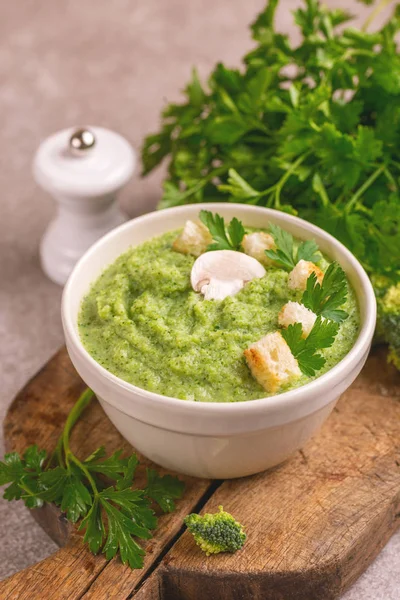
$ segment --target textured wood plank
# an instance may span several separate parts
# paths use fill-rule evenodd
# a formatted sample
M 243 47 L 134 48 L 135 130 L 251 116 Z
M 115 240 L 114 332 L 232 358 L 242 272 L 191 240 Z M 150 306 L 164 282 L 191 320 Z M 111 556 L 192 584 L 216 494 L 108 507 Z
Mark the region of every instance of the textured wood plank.
M 160 579 L 156 576 L 150 577 L 138 591 L 130 597 L 134 598 L 134 600 L 161 600 L 162 596 L 162 591 L 160 587 Z
M 196 600 L 200 589 L 203 595 L 218 600 L 231 600 L 246 598 L 269 600 L 329 600 L 337 598 L 367 567 L 399 525 L 400 517 L 400 375 L 386 364 L 384 354 L 378 351 L 371 356 L 363 373 L 341 400 L 319 435 L 292 459 L 273 471 L 239 480 L 227 481 L 216 492 L 204 507 L 204 511 L 215 511 L 220 503 L 246 526 L 248 540 L 243 550 L 233 555 L 221 555 L 205 558 L 186 531 L 163 560 L 157 574 L 162 600 Z
M 67 544 L 53 556 L 11 577 L 0 584 L 0 598 L 28 600 L 55 598 L 74 600 L 82 597 L 99 599 L 112 598 L 125 598 L 139 584 L 161 552 L 174 538 L 182 527 L 182 518 L 191 511 L 210 486 L 210 481 L 184 477 L 186 485 L 185 497 L 178 503 L 178 510 L 171 514 L 161 516 L 154 538 L 143 543 L 147 553 L 143 570 L 133 570 L 123 565 L 118 559 L 108 562 L 101 556 L 94 557 L 83 544 L 81 538 L 56 507 L 47 504 L 40 510 L 31 511 L 35 518 L 52 538 L 60 545 Z M 61 349 L 53 358 L 27 385 L 16 397 L 7 415 L 4 427 L 8 449 L 22 452 L 29 444 L 36 443 L 49 451 L 53 449 L 69 411 L 85 386 L 72 366 L 65 349 Z M 97 402 L 93 401 L 75 427 L 71 439 L 71 446 L 81 458 L 89 454 L 100 445 L 104 445 L 109 453 L 121 447 L 128 452 L 133 451 L 110 422 Z M 145 482 L 145 466 L 155 466 L 139 454 L 141 465 L 138 470 L 136 480 L 139 487 Z M 99 584 L 92 586 L 100 575 Z M 167 472 L 158 467 L 160 473 Z
M 64 547 L 50 557 L 33 566 L 18 573 L 0 583 L 0 599 L 5 600 L 48 600 L 52 599 L 61 600 L 78 600 L 86 588 L 98 575 L 103 568 L 106 561 L 104 557 L 91 555 L 83 545 L 80 536 L 72 535 Z

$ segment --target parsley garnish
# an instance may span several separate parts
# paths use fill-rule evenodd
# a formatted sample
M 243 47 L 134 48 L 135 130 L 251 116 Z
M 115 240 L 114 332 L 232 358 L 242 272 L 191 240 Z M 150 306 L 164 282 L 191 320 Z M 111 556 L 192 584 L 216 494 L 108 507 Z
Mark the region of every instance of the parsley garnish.
M 308 240 L 301 243 L 296 250 L 293 236 L 288 232 L 282 229 L 278 226 L 274 224 L 270 224 L 270 230 L 276 246 L 276 250 L 266 250 L 265 252 L 267 256 L 281 266 L 286 269 L 292 270 L 300 260 L 304 260 L 312 262 L 317 262 L 321 258 L 318 252 L 318 247 L 314 240 Z
M 133 480 L 139 462 L 137 456 L 122 457 L 122 450 L 105 459 L 105 448 L 100 447 L 82 462 L 69 448 L 69 437 L 72 428 L 93 397 L 92 390 L 86 390 L 80 397 L 68 416 L 62 435 L 52 456 L 48 460 L 46 450 L 39 450 L 36 445 L 30 446 L 22 456 L 15 452 L 6 454 L 0 465 L 0 485 L 9 484 L 4 493 L 6 500 L 22 499 L 28 508 L 38 508 L 45 502 L 52 502 L 61 508 L 71 522 L 81 520 L 79 528 L 85 530 L 84 540 L 94 554 L 101 550 L 108 560 L 119 554 L 123 563 L 133 568 L 142 568 L 145 552 L 134 538 L 145 540 L 152 537 L 152 531 L 157 527 L 157 519 L 152 506 L 152 501 L 156 502 L 163 512 L 172 512 L 175 507 L 174 501 L 183 495 L 184 483 L 171 475 L 160 476 L 154 469 L 147 469 L 147 484 L 144 490 L 132 489 Z M 114 482 L 112 486 L 104 485 L 108 479 Z
M 307 285 L 301 300 L 302 304 L 311 310 L 316 314 L 336 322 L 340 323 L 349 316 L 344 310 L 338 308 L 343 305 L 347 298 L 347 283 L 345 273 L 338 263 L 335 262 L 330 264 L 325 273 L 321 284 L 318 283 L 314 272 L 307 278 Z
M 283 337 L 287 343 L 293 355 L 297 360 L 301 371 L 307 376 L 312 376 L 325 365 L 326 359 L 317 351 L 332 346 L 339 329 L 338 323 L 323 319 L 319 316 L 316 320 L 313 328 L 307 338 L 302 338 L 302 324 L 296 323 L 281 331 Z
M 214 244 L 209 245 L 208 250 L 240 250 L 240 245 L 245 234 L 245 230 L 242 223 L 235 216 L 230 222 L 226 229 L 224 218 L 217 214 L 213 215 L 210 211 L 200 210 L 199 218 L 208 229 L 214 241 Z
M 152 499 L 159 505 L 163 512 L 167 513 L 172 512 L 175 508 L 174 500 L 180 498 L 182 494 L 182 482 L 177 478 L 167 474 L 168 475 L 161 476 L 153 469 L 147 469 L 147 485 L 145 490 L 146 496 Z

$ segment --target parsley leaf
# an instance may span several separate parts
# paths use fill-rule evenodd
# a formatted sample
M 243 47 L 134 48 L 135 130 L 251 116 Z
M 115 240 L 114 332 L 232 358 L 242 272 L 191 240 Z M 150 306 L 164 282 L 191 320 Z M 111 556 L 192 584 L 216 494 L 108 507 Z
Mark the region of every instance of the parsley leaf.
M 94 456 L 93 454 L 92 456 L 85 460 L 84 464 L 90 472 L 101 474 L 113 480 L 120 480 L 124 475 L 126 470 L 128 459 L 124 458 L 121 458 L 122 450 L 119 450 L 115 452 L 109 457 L 104 460 L 99 460 L 97 459 L 103 449 L 101 447 Z
M 143 567 L 145 552 L 141 546 L 134 540 L 132 536 L 137 534 L 138 528 L 131 518 L 122 511 L 115 508 L 112 504 L 101 498 L 100 503 L 107 516 L 108 524 L 108 529 L 106 542 L 103 548 L 107 560 L 114 558 L 119 550 L 123 564 L 128 564 L 133 569 L 138 569 Z M 146 538 L 151 537 L 150 533 Z
M 46 450 L 40 450 L 36 444 L 27 448 L 23 455 L 23 459 L 26 468 L 35 472 L 40 473 L 47 455 Z
M 239 250 L 243 238 L 245 234 L 245 230 L 242 223 L 236 217 L 232 219 L 226 231 L 225 220 L 218 214 L 213 215 L 210 211 L 202 210 L 199 215 L 199 217 L 202 222 L 208 229 L 213 238 L 214 243 L 209 246 L 207 250 Z
M 297 253 L 296 260 L 296 264 L 301 260 L 309 261 L 314 263 L 320 261 L 321 257 L 318 250 L 318 246 L 314 240 L 308 240 L 301 243 L 298 248 Z
M 314 240 L 308 240 L 301 243 L 296 250 L 293 235 L 274 224 L 270 224 L 270 230 L 276 246 L 276 249 L 272 250 L 266 250 L 265 252 L 267 256 L 279 265 L 288 270 L 292 270 L 300 260 L 304 260 L 313 262 L 317 262 L 320 258 L 318 251 L 318 247 Z
M 42 466 L 46 458 L 46 451 L 41 450 L 35 445 L 29 447 L 21 458 L 16 452 L 12 452 L 5 455 L 4 462 L 0 462 L 0 485 L 9 484 L 4 493 L 4 498 L 10 501 L 13 500 L 23 499 L 28 508 L 35 508 L 43 505 L 43 499 L 38 495 L 39 489 L 38 479 L 42 472 Z
M 92 503 L 92 498 L 90 493 L 81 478 L 81 475 L 78 469 L 72 465 L 70 471 L 63 484 L 62 498 L 60 507 L 62 511 L 66 513 L 67 519 L 74 523 L 87 514 L 88 509 Z
M 46 452 L 35 445 L 28 447 L 22 457 L 16 452 L 6 454 L 0 465 L 0 485 L 8 484 L 3 497 L 8 500 L 22 499 L 28 508 L 38 508 L 45 502 L 53 502 L 65 513 L 68 520 L 74 523 L 80 520 L 79 529 L 85 531 L 83 539 L 93 553 L 104 552 L 108 560 L 119 554 L 123 563 L 129 564 L 131 568 L 142 568 L 145 551 L 134 538 L 146 540 L 152 537 L 152 531 L 157 525 L 157 518 L 152 508 L 152 500 L 156 501 L 165 512 L 171 512 L 175 507 L 174 501 L 183 495 L 184 483 L 171 475 L 160 476 L 154 469 L 147 469 L 147 486 L 145 490 L 132 489 L 133 479 L 139 463 L 137 456 L 123 457 L 120 449 L 107 458 L 104 447 L 100 447 L 82 462 L 69 448 L 69 437 L 73 426 L 93 397 L 91 390 L 85 390 L 70 412 L 55 452 L 46 465 Z M 107 487 L 106 480 L 114 481 L 114 485 Z
M 18 482 L 24 474 L 24 468 L 25 466 L 19 455 L 15 452 L 11 452 L 4 456 L 4 462 L 0 462 L 0 485 L 4 485 L 11 482 Z
M 214 244 L 210 245 L 208 249 L 211 250 L 232 249 L 232 245 L 227 236 L 224 219 L 218 214 L 214 215 L 209 211 L 201 210 L 199 216 L 199 217 L 203 224 L 207 227 L 215 242 Z
M 239 249 L 242 241 L 245 234 L 245 230 L 242 223 L 235 216 L 231 221 L 228 226 L 228 232 L 232 245 L 235 249 Z
M 311 310 L 316 314 L 336 322 L 340 323 L 349 316 L 344 310 L 338 308 L 345 303 L 347 296 L 347 283 L 345 273 L 338 263 L 335 262 L 330 264 L 325 274 L 321 284 L 318 283 L 314 273 L 311 274 L 307 280 L 306 289 L 303 294 L 301 302 L 305 306 Z
M 307 338 L 303 338 L 302 326 L 301 323 L 296 323 L 281 331 L 281 333 L 288 345 L 293 355 L 296 359 L 302 372 L 307 376 L 311 377 L 324 366 L 326 361 L 324 357 L 318 353 L 318 350 L 330 347 L 333 343 L 339 328 L 338 324 L 328 320 L 324 320 L 319 316 L 316 320 L 313 328 Z
M 239 175 L 235 169 L 229 169 L 228 176 L 228 180 L 226 184 L 222 184 L 217 188 L 221 191 L 229 192 L 236 202 L 246 202 L 253 203 L 259 199 L 260 195 L 258 191 L 253 188 Z
M 102 546 L 105 535 L 105 529 L 101 513 L 101 508 L 99 498 L 96 497 L 89 511 L 85 517 L 81 522 L 79 528 L 80 530 L 85 529 L 84 540 L 88 545 L 90 550 L 93 554 L 97 554 Z
M 292 235 L 275 224 L 270 224 L 270 230 L 276 246 L 276 250 L 266 250 L 265 252 L 267 256 L 285 268 L 292 269 L 296 264 L 294 256 L 294 239 Z
M 172 512 L 175 508 L 174 500 L 181 497 L 184 489 L 184 484 L 178 479 L 169 475 L 160 476 L 155 470 L 149 468 L 146 470 L 147 476 L 147 485 L 145 491 L 146 495 L 157 503 L 164 512 Z

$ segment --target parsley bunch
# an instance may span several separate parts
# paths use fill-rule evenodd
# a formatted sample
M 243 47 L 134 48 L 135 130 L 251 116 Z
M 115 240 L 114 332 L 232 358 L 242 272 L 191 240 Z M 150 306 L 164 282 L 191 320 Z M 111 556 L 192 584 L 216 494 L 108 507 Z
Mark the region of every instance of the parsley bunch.
M 84 460 L 80 460 L 71 450 L 69 441 L 72 428 L 93 397 L 93 392 L 88 389 L 82 394 L 68 416 L 62 435 L 52 456 L 48 458 L 45 450 L 39 450 L 36 445 L 30 446 L 22 456 L 14 452 L 5 455 L 4 462 L 0 462 L 0 485 L 9 484 L 4 493 L 4 498 L 8 500 L 22 499 L 29 509 L 41 507 L 44 502 L 52 502 L 59 506 L 69 520 L 74 523 L 81 519 L 79 528 L 85 530 L 84 540 L 94 554 L 101 550 L 109 560 L 119 554 L 123 563 L 133 568 L 143 568 L 144 551 L 134 538 L 149 539 L 157 525 L 157 519 L 152 506 L 153 501 L 165 512 L 172 512 L 175 507 L 174 500 L 182 497 L 184 485 L 180 480 L 169 475 L 161 476 L 153 469 L 147 469 L 147 483 L 145 489 L 131 489 L 136 469 L 139 463 L 137 456 L 122 457 L 122 450 L 105 459 L 105 447 L 100 447 Z
M 400 30 L 400 5 L 396 4 L 390 20 L 377 32 L 368 31 L 371 21 L 390 0 L 381 0 L 371 11 L 371 16 L 360 31 L 350 26 L 351 15 L 340 9 L 329 9 L 317 0 L 305 0 L 302 7 L 294 11 L 294 20 L 302 37 L 299 46 L 293 45 L 288 37 L 276 30 L 274 20 L 278 0 L 269 0 L 266 7 L 250 27 L 255 46 L 243 59 L 243 66 L 237 70 L 218 63 L 204 86 L 195 73 L 185 90 L 186 99 L 180 104 L 170 104 L 163 110 L 161 131 L 145 139 L 142 156 L 145 175 L 164 159 L 168 159 L 168 173 L 160 208 L 204 201 L 231 201 L 270 207 L 296 214 L 322 227 L 344 243 L 358 258 L 373 277 L 377 291 L 400 281 L 400 59 L 395 38 Z

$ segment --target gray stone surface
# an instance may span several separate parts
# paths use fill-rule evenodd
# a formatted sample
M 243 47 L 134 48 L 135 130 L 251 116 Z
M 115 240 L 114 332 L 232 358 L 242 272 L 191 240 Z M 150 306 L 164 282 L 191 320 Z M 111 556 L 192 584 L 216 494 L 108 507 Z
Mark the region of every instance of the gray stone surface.
M 244 51 L 251 47 L 247 26 L 265 0 L 167 0 L 115 0 L 108 2 L 69 0 L 25 0 L 21 2 L 0 3 L 0 143 L 2 168 L 0 172 L 0 419 L 4 416 L 12 397 L 57 349 L 63 342 L 59 312 L 61 290 L 42 275 L 38 260 L 38 242 L 54 210 L 52 201 L 34 186 L 30 172 L 32 156 L 41 139 L 58 129 L 79 124 L 94 124 L 109 127 L 122 133 L 138 148 L 145 133 L 156 128 L 160 110 L 166 100 L 177 99 L 179 90 L 188 79 L 192 65 L 196 64 L 204 77 L 217 59 L 236 66 Z M 47 556 L 56 548 L 22 506 L 0 500 L 0 579 Z M 368 571 L 345 596 L 346 600 L 398 600 L 400 585 L 400 536 L 395 536 Z M 162 171 L 144 181 L 135 178 L 122 195 L 122 204 L 131 216 L 153 209 L 160 194 Z M 282 28 L 290 31 L 290 10 L 298 2 L 283 0 L 278 18 Z M 349 7 L 360 14 L 368 10 L 352 1 L 331 2 L 327 4 Z

